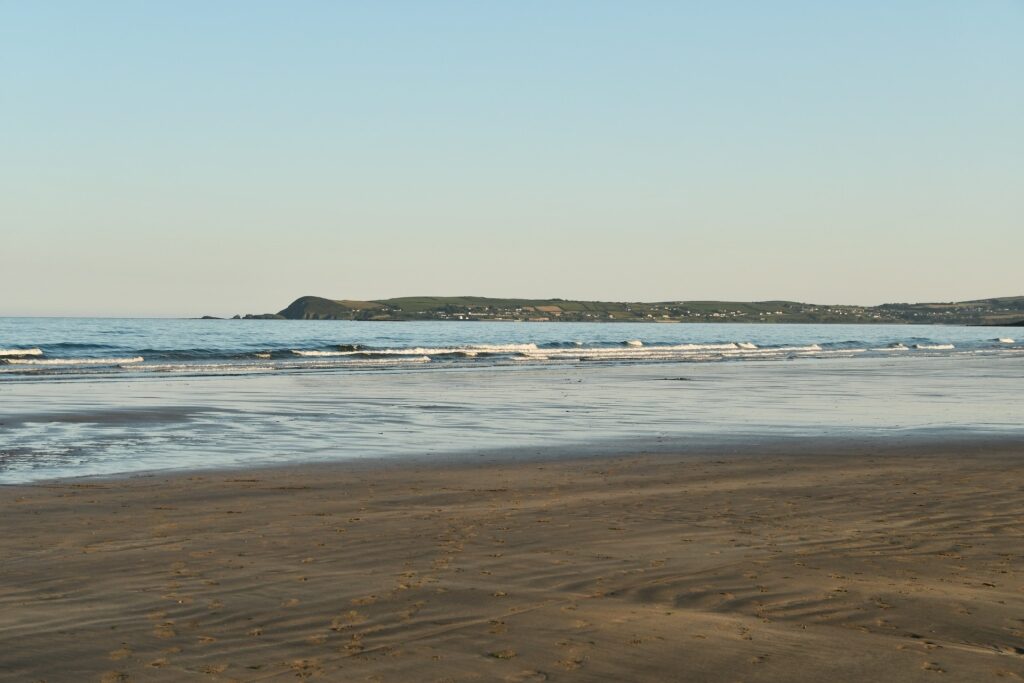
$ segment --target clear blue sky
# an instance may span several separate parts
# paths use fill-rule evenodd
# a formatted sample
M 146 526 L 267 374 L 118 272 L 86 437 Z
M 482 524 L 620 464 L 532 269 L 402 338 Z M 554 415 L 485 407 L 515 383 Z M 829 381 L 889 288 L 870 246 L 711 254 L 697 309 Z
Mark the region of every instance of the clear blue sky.
M 0 314 L 200 315 L 276 311 L 301 294 L 364 299 L 421 293 L 637 300 L 790 298 L 825 303 L 944 300 L 1024 293 L 1024 1 L 750 2 L 38 2 L 0 0 Z

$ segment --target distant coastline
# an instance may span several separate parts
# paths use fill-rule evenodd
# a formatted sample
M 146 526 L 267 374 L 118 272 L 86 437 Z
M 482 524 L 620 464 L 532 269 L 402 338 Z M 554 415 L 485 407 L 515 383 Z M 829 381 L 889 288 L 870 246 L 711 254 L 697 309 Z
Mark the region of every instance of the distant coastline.
M 508 299 L 466 296 L 456 297 L 405 297 L 370 301 L 338 300 L 315 296 L 302 296 L 277 313 L 235 315 L 236 319 L 308 320 L 368 320 L 391 321 L 429 320 L 546 322 L 627 322 L 682 323 L 693 322 L 899 324 L 940 324 L 1006 326 L 1024 326 L 1024 295 L 956 302 L 882 304 L 877 306 L 824 305 L 787 301 L 740 302 L 720 301 L 614 302 L 556 299 Z M 220 319 L 204 315 L 203 319 Z

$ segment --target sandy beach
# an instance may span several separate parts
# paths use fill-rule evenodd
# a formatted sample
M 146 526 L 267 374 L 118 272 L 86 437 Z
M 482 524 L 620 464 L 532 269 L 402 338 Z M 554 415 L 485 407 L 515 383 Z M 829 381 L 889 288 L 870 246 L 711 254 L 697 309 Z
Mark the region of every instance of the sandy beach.
M 0 683 L 1024 683 L 1024 191 L 1024 0 L 997 2 L 195 2 L 52 2 L 4 2 L 0 11 L 0 65 L 4 65 L 0 182 Z
M 0 488 L 0 675 L 3 681 L 526 681 L 560 680 L 703 681 L 1024 680 L 1024 582 L 1019 563 L 1024 550 L 1024 472 L 1021 447 L 958 448 L 940 449 L 699 457 L 666 455 L 520 462 L 325 465 L 48 483 Z

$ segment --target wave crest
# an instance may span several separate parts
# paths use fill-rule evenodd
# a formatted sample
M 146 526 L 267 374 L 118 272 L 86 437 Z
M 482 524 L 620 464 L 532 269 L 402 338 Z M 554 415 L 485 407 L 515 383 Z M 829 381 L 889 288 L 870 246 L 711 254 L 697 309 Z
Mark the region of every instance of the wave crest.
M 39 356 L 43 355 L 43 351 L 39 348 L 17 349 L 4 349 L 0 348 L 0 357 L 8 358 L 13 357 L 35 356 Z
M 510 344 L 478 344 L 448 347 L 385 348 L 381 349 L 363 348 L 336 351 L 292 349 L 291 353 L 298 356 L 317 357 L 334 357 L 357 356 L 371 357 L 392 356 L 421 356 L 452 355 L 475 356 L 481 354 L 521 353 L 539 350 L 535 343 L 512 343 Z
M 126 358 L 107 358 L 51 359 L 7 358 L 6 363 L 14 365 L 30 365 L 63 366 L 106 365 L 121 365 L 142 363 L 145 359 L 141 356 Z

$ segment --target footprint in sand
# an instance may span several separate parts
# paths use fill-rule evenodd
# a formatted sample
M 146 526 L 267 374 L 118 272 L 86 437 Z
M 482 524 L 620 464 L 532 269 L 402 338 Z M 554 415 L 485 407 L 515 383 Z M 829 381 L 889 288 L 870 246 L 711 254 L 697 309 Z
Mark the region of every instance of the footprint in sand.
M 525 671 L 518 672 L 507 677 L 504 680 L 510 683 L 538 683 L 549 680 L 549 676 L 544 672 L 532 670 L 523 670 Z
M 362 642 L 363 638 L 363 634 L 359 633 L 354 633 L 351 637 L 350 641 L 344 646 L 345 652 L 350 655 L 356 655 L 363 651 L 365 647 Z
M 581 668 L 587 659 L 585 654 L 586 646 L 568 641 L 561 641 L 557 643 L 560 647 L 567 648 L 566 656 L 556 662 L 557 666 L 565 670 L 575 670 Z
M 370 595 L 365 597 L 353 599 L 350 603 L 357 606 L 362 606 L 372 604 L 378 601 L 378 595 Z
M 130 680 L 126 673 L 117 671 L 110 671 L 103 674 L 100 679 L 100 683 L 125 683 Z
M 332 619 L 330 627 L 332 631 L 341 631 L 351 626 L 365 621 L 367 618 L 356 610 L 351 610 L 343 616 Z
M 229 668 L 227 664 L 211 664 L 202 667 L 201 670 L 203 673 L 210 674 L 218 674 L 222 673 Z
M 557 666 L 566 670 L 574 670 L 579 669 L 583 664 L 586 658 L 581 655 L 572 655 L 556 662 Z
M 160 596 L 164 599 L 171 600 L 181 605 L 190 605 L 193 601 L 192 597 L 178 595 L 173 593 Z
M 109 654 L 109 658 L 113 661 L 117 661 L 125 659 L 132 654 L 132 650 L 126 645 L 122 643 L 122 647 L 112 651 Z
M 175 637 L 177 634 L 174 628 L 174 621 L 167 621 L 157 625 L 154 629 L 154 637 L 161 639 L 169 639 Z
M 408 621 L 415 617 L 422 609 L 426 605 L 426 601 L 418 601 L 411 604 L 404 612 L 401 617 L 403 621 Z
M 323 672 L 323 667 L 318 659 L 299 659 L 289 662 L 289 667 L 298 679 L 307 679 L 315 676 L 319 677 Z

